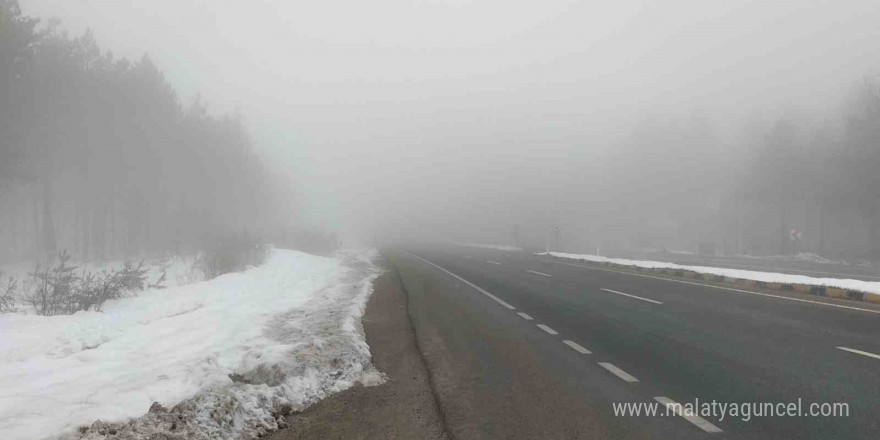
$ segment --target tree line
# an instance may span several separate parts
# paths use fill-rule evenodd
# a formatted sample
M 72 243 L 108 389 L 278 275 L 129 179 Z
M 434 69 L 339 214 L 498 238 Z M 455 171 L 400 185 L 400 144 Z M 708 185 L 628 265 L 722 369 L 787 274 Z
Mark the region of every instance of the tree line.
M 101 49 L 91 31 L 71 38 L 54 19 L 46 23 L 23 14 L 17 0 L 0 0 L 0 260 L 45 255 L 67 248 L 76 258 L 88 260 L 192 248 L 222 237 L 268 229 L 279 216 L 277 205 L 290 200 L 255 149 L 241 117 L 236 113 L 213 116 L 199 98 L 185 106 L 147 54 L 134 62 Z
M 806 249 L 817 253 L 876 260 L 880 258 L 880 165 L 880 83 L 876 77 L 866 77 L 853 85 L 843 99 L 839 110 L 828 113 L 818 121 L 803 120 L 796 117 L 783 117 L 763 129 L 759 138 L 753 140 L 750 146 L 753 151 L 744 180 L 736 189 L 736 198 L 759 203 L 774 212 L 775 229 L 778 234 L 778 252 L 784 254 Z M 809 224 L 811 239 L 805 245 L 790 232 L 803 230 Z
M 806 252 L 848 259 L 880 260 L 880 89 L 880 79 L 868 76 L 853 84 L 840 97 L 840 105 L 810 117 L 794 111 L 772 117 L 754 117 L 724 136 L 706 113 L 696 115 L 690 120 L 648 119 L 637 125 L 611 160 L 621 176 L 625 193 L 607 209 L 616 216 L 615 224 L 601 229 L 605 233 L 629 241 L 629 247 L 675 248 L 696 251 L 699 243 L 715 244 L 718 254 L 785 255 Z

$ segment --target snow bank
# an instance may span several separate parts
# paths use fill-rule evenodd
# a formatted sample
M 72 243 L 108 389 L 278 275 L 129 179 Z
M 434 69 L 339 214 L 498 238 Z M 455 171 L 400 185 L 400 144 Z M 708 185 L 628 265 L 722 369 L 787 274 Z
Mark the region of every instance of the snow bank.
M 284 250 L 273 250 L 265 265 L 240 273 L 231 273 L 206 282 L 144 292 L 137 297 L 107 302 L 103 312 L 81 312 L 71 316 L 48 317 L 14 314 L 0 316 L 0 439 L 41 439 L 67 432 L 96 420 L 121 422 L 144 414 L 154 401 L 168 407 L 185 401 L 186 419 L 182 424 L 188 438 L 236 438 L 276 427 L 270 412 L 283 404 L 299 410 L 330 393 L 350 387 L 357 382 L 382 382 L 381 375 L 371 369 L 360 320 L 378 270 L 371 262 L 373 251 L 350 252 L 333 259 Z M 142 429 L 170 429 L 156 426 Z
M 610 258 L 587 254 L 574 254 L 552 252 L 548 253 L 539 253 L 535 255 L 549 255 L 562 258 L 602 263 L 608 263 L 645 268 L 679 269 L 698 273 L 773 283 L 814 285 L 839 288 L 876 294 L 880 294 L 880 282 L 873 282 L 851 279 L 829 278 L 820 278 L 779 273 L 699 266 L 683 265 L 672 263 L 653 261 Z

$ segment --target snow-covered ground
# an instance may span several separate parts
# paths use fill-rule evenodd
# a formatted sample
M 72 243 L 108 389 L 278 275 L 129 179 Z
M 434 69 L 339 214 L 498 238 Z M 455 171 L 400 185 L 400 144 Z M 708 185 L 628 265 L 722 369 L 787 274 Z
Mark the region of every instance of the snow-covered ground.
M 500 245 L 485 244 L 471 243 L 465 243 L 457 242 L 453 244 L 464 246 L 479 248 L 499 250 L 510 251 L 520 251 L 521 249 L 512 246 Z
M 0 314 L 0 438 L 13 440 L 42 439 L 64 434 L 77 435 L 76 428 L 97 420 L 119 422 L 144 414 L 154 401 L 168 408 L 185 401 L 189 420 L 184 422 L 187 438 L 234 438 L 277 427 L 271 413 L 284 404 L 298 410 L 333 392 L 345 389 L 356 383 L 381 383 L 383 376 L 372 368 L 360 320 L 379 269 L 374 265 L 375 251 L 349 251 L 331 259 L 293 251 L 274 249 L 263 266 L 201 282 L 142 293 L 138 296 L 105 303 L 103 312 L 80 312 L 74 315 L 48 317 L 24 314 Z M 143 429 L 170 429 L 166 426 Z
M 607 262 L 620 265 L 635 266 L 645 268 L 658 268 L 679 269 L 701 273 L 743 279 L 767 282 L 790 284 L 802 284 L 842 288 L 840 289 L 852 290 L 876 294 L 880 294 L 880 282 L 874 282 L 851 279 L 829 278 L 821 278 L 769 272 L 699 266 L 683 265 L 672 263 L 653 261 L 610 258 L 587 254 L 574 254 L 550 252 L 552 256 L 576 260 L 582 260 L 601 263 Z M 540 253 L 536 255 L 546 255 L 549 253 Z

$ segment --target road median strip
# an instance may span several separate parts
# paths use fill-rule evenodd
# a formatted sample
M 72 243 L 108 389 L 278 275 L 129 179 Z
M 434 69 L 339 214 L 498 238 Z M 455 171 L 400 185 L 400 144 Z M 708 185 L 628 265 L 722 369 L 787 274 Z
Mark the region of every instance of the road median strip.
M 718 286 L 694 282 L 698 280 L 713 283 L 720 283 L 735 286 L 739 288 L 786 292 L 795 292 L 804 294 L 858 302 L 865 302 L 880 304 L 880 295 L 873 293 L 814 284 L 770 282 L 725 276 L 688 270 L 671 268 L 648 268 L 632 265 L 621 264 L 610 262 L 597 262 L 584 259 L 569 258 L 552 255 L 548 255 L 549 259 L 579 262 L 586 267 L 594 267 L 601 266 L 609 270 L 613 270 L 640 275 L 634 272 L 651 272 L 658 275 L 653 278 L 664 279 L 682 278 L 684 282 L 712 287 Z M 858 310 L 868 310 L 866 309 L 854 308 Z

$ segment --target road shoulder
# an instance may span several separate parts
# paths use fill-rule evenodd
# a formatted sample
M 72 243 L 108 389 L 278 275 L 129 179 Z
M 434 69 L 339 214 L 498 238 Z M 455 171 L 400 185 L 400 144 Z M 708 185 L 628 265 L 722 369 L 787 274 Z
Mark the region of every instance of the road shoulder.
M 370 346 L 373 365 L 388 377 L 387 383 L 371 387 L 357 386 L 322 400 L 304 411 L 287 417 L 288 428 L 273 433 L 266 438 L 274 440 L 315 439 L 446 439 L 438 407 L 431 391 L 428 373 L 417 346 L 414 332 L 407 313 L 407 299 L 395 270 L 386 262 L 386 270 L 374 283 L 374 290 L 368 303 L 363 322 L 367 342 Z

